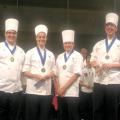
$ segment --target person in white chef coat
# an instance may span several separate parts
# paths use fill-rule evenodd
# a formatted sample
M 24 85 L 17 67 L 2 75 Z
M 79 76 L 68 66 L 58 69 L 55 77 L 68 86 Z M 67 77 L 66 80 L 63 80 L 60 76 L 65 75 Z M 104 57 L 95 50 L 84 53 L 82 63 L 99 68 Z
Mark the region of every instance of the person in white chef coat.
M 58 119 L 63 120 L 79 120 L 79 79 L 78 79 L 79 77 L 82 73 L 81 69 L 83 65 L 83 58 L 81 54 L 75 50 L 74 49 L 74 37 L 75 31 L 73 30 L 64 30 L 63 32 L 62 30 L 62 34 L 63 44 L 64 52 L 59 55 L 58 56 L 56 62 L 56 78 L 57 86 L 58 102 Z
M 119 16 L 115 13 L 109 13 L 106 15 L 105 28 L 106 38 L 96 43 L 91 54 L 91 65 L 95 68 L 96 72 L 96 76 L 94 80 L 93 104 L 94 116 L 94 120 L 118 120 L 118 107 L 120 88 L 120 41 L 117 39 L 118 23 Z
M 25 115 L 25 120 L 47 120 L 49 119 L 49 115 L 50 107 L 52 99 L 51 92 L 51 79 L 54 75 L 53 73 L 55 66 L 55 59 L 54 54 L 45 47 L 46 46 L 48 30 L 47 26 L 40 24 L 35 27 L 36 43 L 37 43 L 36 47 L 33 48 L 27 51 L 24 65 L 23 69 L 23 73 L 26 78 L 27 78 L 26 89 L 26 97 L 25 102 L 26 106 Z
M 21 78 L 22 66 L 23 66 L 25 54 L 22 48 L 21 48 L 16 44 L 17 40 L 18 28 L 19 22 L 18 20 L 13 18 L 10 18 L 5 20 L 5 41 L 1 42 L 0 45 L 0 120 L 17 120 L 20 118 L 19 113 L 22 100 L 22 95 Z

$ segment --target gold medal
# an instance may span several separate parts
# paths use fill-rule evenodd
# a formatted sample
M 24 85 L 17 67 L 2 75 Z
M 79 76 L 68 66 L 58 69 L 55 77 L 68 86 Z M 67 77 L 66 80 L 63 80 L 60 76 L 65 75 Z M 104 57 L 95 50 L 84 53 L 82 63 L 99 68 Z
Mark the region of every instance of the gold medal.
M 42 68 L 41 71 L 42 72 L 44 73 L 46 71 L 45 68 Z
M 66 65 L 63 65 L 63 66 L 64 71 L 67 67 Z
M 11 57 L 10 60 L 12 62 L 14 62 L 14 57 Z
M 110 57 L 111 56 L 107 55 L 106 54 L 105 59 L 109 59 Z

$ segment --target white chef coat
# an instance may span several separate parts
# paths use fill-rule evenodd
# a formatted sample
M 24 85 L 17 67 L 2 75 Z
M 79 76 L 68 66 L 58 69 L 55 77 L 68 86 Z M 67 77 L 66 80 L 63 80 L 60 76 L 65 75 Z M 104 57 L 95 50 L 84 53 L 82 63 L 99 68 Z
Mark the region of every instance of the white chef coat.
M 60 87 L 64 86 L 64 85 L 74 74 L 78 74 L 80 75 L 82 74 L 82 70 L 81 69 L 83 65 L 83 58 L 81 54 L 74 50 L 73 52 L 67 61 L 66 63 L 64 60 L 64 53 L 60 54 L 57 58 L 56 63 L 56 74 L 58 77 L 59 82 L 60 86 Z M 77 80 L 69 87 L 64 96 L 68 96 L 77 97 L 79 96 L 79 79 Z M 66 65 L 66 69 L 63 69 L 63 66 Z
M 24 66 L 22 71 L 25 72 L 31 72 L 33 74 L 37 74 L 44 75 L 49 73 L 50 72 L 54 71 L 55 67 L 55 58 L 53 53 L 47 49 L 46 50 L 46 60 L 44 66 L 44 68 L 41 62 L 41 60 L 37 50 L 37 47 L 35 47 L 27 51 L 25 61 Z M 30 94 L 43 95 L 51 95 L 51 78 L 48 79 L 44 81 L 39 81 L 32 78 L 26 78 L 27 82 L 27 84 L 26 93 Z M 43 56 L 43 54 L 44 50 L 39 48 Z M 45 68 L 45 72 L 40 71 L 42 70 L 40 69 Z
M 21 73 L 24 61 L 25 55 L 24 51 L 23 50 L 23 49 L 18 46 L 16 46 L 16 50 L 14 54 L 12 55 L 8 48 L 5 46 L 5 42 L 1 42 L 0 45 L 0 91 L 8 92 L 10 93 L 17 92 L 22 90 L 21 83 Z M 11 50 L 12 48 L 13 50 L 14 46 L 11 46 L 9 43 L 8 45 Z M 10 59 L 12 56 L 14 59 L 14 60 L 12 63 Z
M 115 41 L 108 53 L 106 53 L 106 49 L 105 40 L 106 39 L 102 40 L 96 43 L 91 54 L 91 61 L 95 61 L 98 63 L 96 64 L 102 65 L 103 63 L 116 64 L 120 64 L 120 42 L 117 38 Z M 102 76 L 97 76 L 97 74 L 94 80 L 95 83 L 106 84 L 106 85 L 109 84 L 120 84 L 120 69 L 111 69 L 109 70 L 104 72 Z M 105 56 L 108 55 L 111 57 L 108 59 L 106 59 Z M 109 39 L 108 42 L 110 41 Z

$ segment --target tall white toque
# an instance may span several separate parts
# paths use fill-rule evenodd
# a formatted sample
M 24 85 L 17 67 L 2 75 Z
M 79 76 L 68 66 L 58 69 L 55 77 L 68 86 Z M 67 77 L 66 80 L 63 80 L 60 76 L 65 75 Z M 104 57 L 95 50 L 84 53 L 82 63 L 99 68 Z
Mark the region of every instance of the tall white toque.
M 73 30 L 64 30 L 63 32 L 62 30 L 62 35 L 63 43 L 68 42 L 73 42 L 74 44 L 74 37 L 75 31 Z
M 18 20 L 13 18 L 8 18 L 10 19 L 5 20 L 5 32 L 7 32 L 9 30 L 13 30 L 17 32 L 18 32 L 18 27 L 19 21 Z
M 118 24 L 119 16 L 115 13 L 108 13 L 106 16 L 106 24 L 109 23 L 113 23 L 117 28 Z
M 47 35 L 48 31 L 48 30 L 47 26 L 46 26 L 42 24 L 38 25 L 35 27 L 35 35 L 37 36 L 38 33 L 43 32 Z

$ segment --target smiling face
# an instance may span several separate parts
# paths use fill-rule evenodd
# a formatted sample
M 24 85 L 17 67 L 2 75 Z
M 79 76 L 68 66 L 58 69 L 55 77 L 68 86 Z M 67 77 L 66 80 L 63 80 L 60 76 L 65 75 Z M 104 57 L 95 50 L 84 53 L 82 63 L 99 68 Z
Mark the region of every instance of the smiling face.
M 13 30 L 9 30 L 5 32 L 5 37 L 7 41 L 9 44 L 14 45 L 16 42 L 17 36 L 17 32 Z
M 112 37 L 116 36 L 117 31 L 117 27 L 112 23 L 107 23 L 105 26 L 105 31 L 109 39 L 110 38 L 114 38 Z
M 65 42 L 64 44 L 63 42 L 63 47 L 66 52 L 69 52 L 74 49 L 74 43 L 72 42 Z
M 46 44 L 47 37 L 45 33 L 43 32 L 39 32 L 41 33 L 38 33 L 36 37 L 37 45 L 42 48 L 44 48 Z

